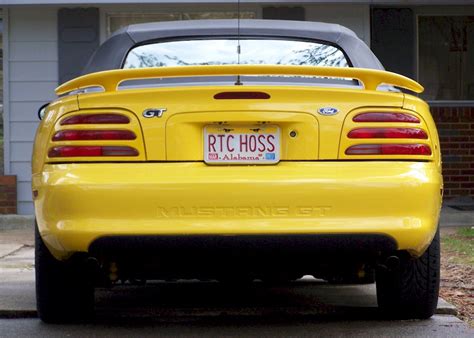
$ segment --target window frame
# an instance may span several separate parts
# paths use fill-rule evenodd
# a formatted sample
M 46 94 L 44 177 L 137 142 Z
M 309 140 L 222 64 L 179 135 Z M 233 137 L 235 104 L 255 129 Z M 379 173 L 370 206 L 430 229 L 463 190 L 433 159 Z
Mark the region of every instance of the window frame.
M 154 5 L 142 5 L 139 10 L 134 6 L 127 5 L 110 7 L 108 6 L 103 6 L 100 11 L 101 13 L 101 43 L 107 39 L 114 32 L 109 32 L 110 26 L 110 19 L 112 16 L 141 15 L 146 15 L 150 16 L 162 14 L 170 14 L 185 13 L 189 14 L 217 12 L 237 12 L 237 7 L 233 4 L 215 4 L 212 9 L 202 8 L 202 5 L 197 4 L 184 6 L 176 5 L 158 5 L 160 6 Z M 262 7 L 257 4 L 241 4 L 240 9 L 241 12 L 253 12 L 256 19 L 262 19 Z
M 442 16 L 446 17 L 451 16 L 474 16 L 474 6 L 431 6 L 427 7 L 417 7 L 413 8 L 416 22 L 415 23 L 415 53 L 416 57 L 415 64 L 415 70 L 416 80 L 419 81 L 420 73 L 419 75 L 420 70 L 419 65 L 420 65 L 419 50 L 419 18 L 429 16 Z M 474 99 L 472 100 L 427 100 L 428 104 L 433 107 L 474 107 Z

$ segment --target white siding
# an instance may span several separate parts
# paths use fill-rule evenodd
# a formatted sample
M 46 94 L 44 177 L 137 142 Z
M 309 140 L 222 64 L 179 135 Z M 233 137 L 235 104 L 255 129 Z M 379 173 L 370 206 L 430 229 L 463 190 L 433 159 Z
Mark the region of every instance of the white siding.
M 19 201 L 17 204 L 18 212 L 19 214 L 26 215 L 33 215 L 34 213 L 34 207 L 32 201 L 24 202 Z
M 9 111 L 10 115 L 10 123 L 15 122 L 27 122 L 32 120 L 32 111 L 36 117 L 37 110 L 45 101 L 32 101 L 20 102 L 16 101 L 10 103 Z M 34 123 L 38 123 L 35 120 Z
M 36 130 L 37 124 L 36 122 L 24 122 L 26 121 L 18 122 L 12 122 L 11 120 L 10 125 L 10 141 L 15 142 L 15 141 L 26 142 L 31 142 L 33 141 L 35 136 L 34 133 L 31 133 L 32 130 Z
M 11 166 L 17 162 L 31 161 L 32 149 L 32 142 L 24 141 L 10 141 L 10 150 L 11 154 L 10 159 L 10 166 Z M 17 175 L 18 173 L 11 171 L 10 170 L 10 174 Z
M 8 10 L 7 29 L 8 35 L 6 48 L 8 49 L 5 65 L 9 79 L 5 105 L 9 123 L 4 126 L 8 129 L 5 147 L 8 147 L 8 158 L 5 158 L 5 173 L 17 175 L 18 183 L 18 214 L 30 214 L 34 212 L 31 200 L 31 174 L 30 163 L 32 148 L 32 143 L 38 123 L 37 116 L 37 109 L 44 103 L 54 98 L 54 89 L 57 84 L 57 7 L 13 7 Z
M 28 62 L 16 61 L 10 61 L 10 70 L 11 72 L 10 81 L 49 81 L 56 82 L 58 78 L 58 66 L 57 61 L 40 61 L 37 60 Z
M 31 163 L 28 159 L 28 161 L 17 161 L 11 164 L 12 171 L 16 172 L 17 174 L 17 180 L 19 181 L 26 182 L 30 179 L 31 175 Z
M 21 41 L 23 42 L 10 42 L 10 51 L 11 57 L 10 61 L 57 61 L 57 42 L 46 41 L 42 42 L 33 41 L 27 42 Z

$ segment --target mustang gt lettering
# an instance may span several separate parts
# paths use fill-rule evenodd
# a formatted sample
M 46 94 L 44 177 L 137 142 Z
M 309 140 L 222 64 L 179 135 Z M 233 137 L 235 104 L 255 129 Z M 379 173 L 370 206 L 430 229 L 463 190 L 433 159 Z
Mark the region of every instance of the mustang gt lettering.
M 227 216 L 245 216 L 249 217 L 254 216 L 260 217 L 264 216 L 283 217 L 293 216 L 298 217 L 324 217 L 331 210 L 331 206 L 310 207 L 312 206 L 280 207 L 260 207 L 256 206 L 240 207 L 234 207 L 230 206 L 226 207 L 173 207 L 169 208 L 163 207 L 158 207 L 158 217 L 165 217 L 169 218 L 180 217 L 204 217 Z

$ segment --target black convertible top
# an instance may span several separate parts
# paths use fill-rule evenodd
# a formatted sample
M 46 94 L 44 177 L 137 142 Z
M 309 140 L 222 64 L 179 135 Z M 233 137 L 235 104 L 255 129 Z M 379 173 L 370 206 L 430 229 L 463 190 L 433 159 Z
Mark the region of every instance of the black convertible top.
M 98 48 L 85 68 L 83 74 L 87 74 L 100 71 L 115 69 L 120 69 L 128 53 L 133 47 L 162 39 L 168 40 L 173 39 L 218 36 L 237 36 L 237 20 L 200 20 L 176 21 L 130 25 L 117 31 Z M 383 67 L 376 57 L 364 42 L 358 38 L 354 32 L 340 25 L 316 22 L 272 20 L 240 20 L 240 32 L 241 36 L 275 37 L 313 39 L 327 42 L 338 46 L 345 52 L 354 67 L 378 69 L 383 71 Z

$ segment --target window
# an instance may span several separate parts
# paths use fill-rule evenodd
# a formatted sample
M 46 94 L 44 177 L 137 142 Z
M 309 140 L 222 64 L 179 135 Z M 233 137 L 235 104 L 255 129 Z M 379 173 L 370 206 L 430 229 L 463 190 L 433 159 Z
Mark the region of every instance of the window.
M 343 52 L 337 47 L 327 44 L 314 42 L 293 40 L 256 38 L 245 37 L 240 40 L 241 49 L 240 60 L 237 51 L 238 40 L 234 38 L 220 38 L 200 39 L 154 43 L 136 47 L 128 54 L 124 64 L 124 68 L 139 68 L 196 65 L 252 64 L 295 65 L 328 66 L 343 67 L 348 67 L 348 63 Z
M 158 13 L 112 13 L 108 15 L 107 34 L 109 36 L 118 29 L 131 24 L 166 21 L 187 20 L 212 19 L 233 19 L 237 18 L 237 12 L 229 11 L 217 11 L 215 12 L 212 11 L 208 12 L 180 12 Z M 256 18 L 256 12 L 244 11 L 240 13 L 240 19 L 252 19 Z
M 419 59 L 418 64 L 419 80 L 425 87 L 423 98 L 427 100 L 474 100 L 474 16 L 418 16 L 418 47 Z
M 0 175 L 4 174 L 3 173 L 4 167 L 3 158 L 4 160 L 3 151 L 3 145 L 4 139 L 3 133 L 4 129 L 3 122 L 3 24 L 2 11 L 0 8 Z

